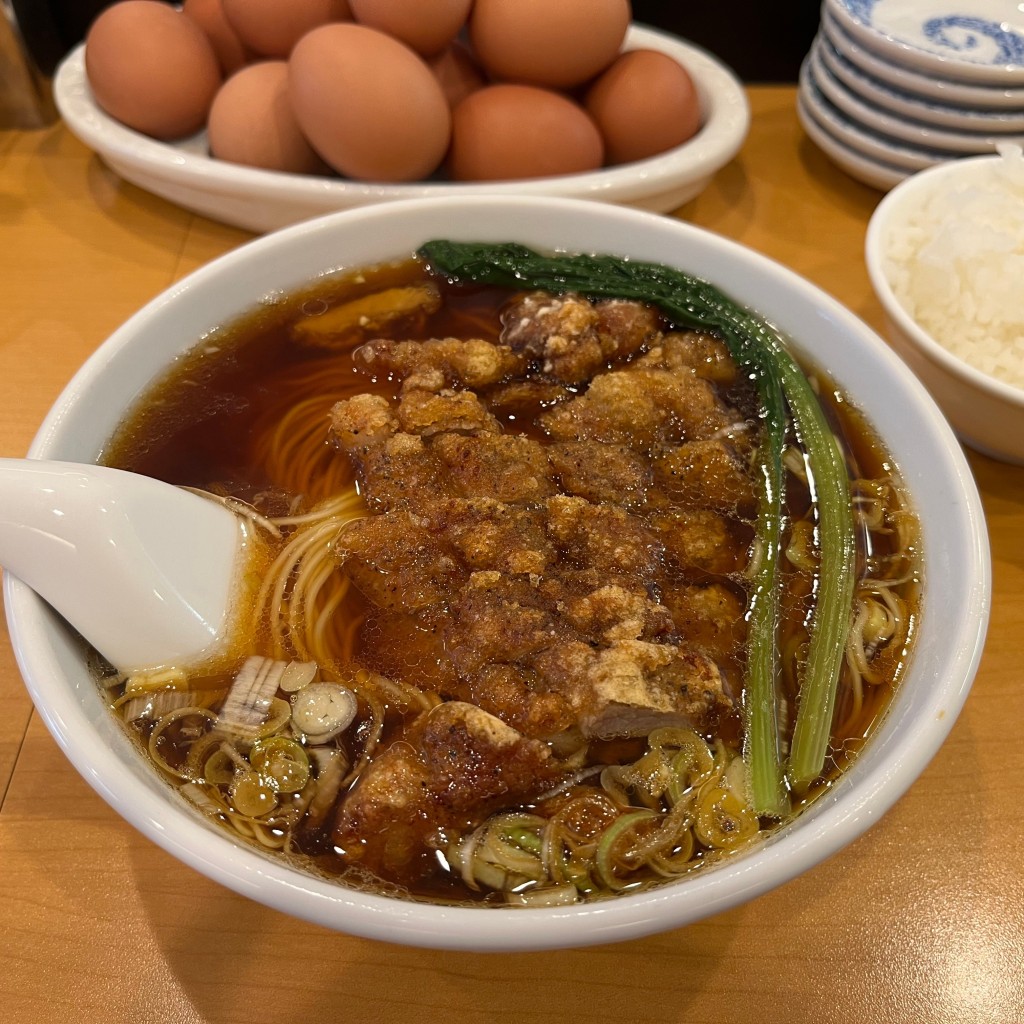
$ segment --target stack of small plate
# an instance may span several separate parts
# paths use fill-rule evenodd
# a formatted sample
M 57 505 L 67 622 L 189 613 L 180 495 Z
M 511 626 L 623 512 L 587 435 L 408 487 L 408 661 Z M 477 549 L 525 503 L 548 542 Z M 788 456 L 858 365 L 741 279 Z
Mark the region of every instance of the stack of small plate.
M 797 108 L 806 133 L 838 165 L 861 182 L 886 190 L 915 172 L 946 160 L 990 152 L 1003 143 L 1024 144 L 1024 4 L 1002 0 L 823 0 L 820 29 L 801 68 Z

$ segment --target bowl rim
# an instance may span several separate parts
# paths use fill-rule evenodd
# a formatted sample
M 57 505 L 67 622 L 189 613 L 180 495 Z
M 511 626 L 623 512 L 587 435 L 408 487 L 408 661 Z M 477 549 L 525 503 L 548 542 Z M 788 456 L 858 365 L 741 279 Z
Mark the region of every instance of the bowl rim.
M 235 315 L 262 299 L 248 284 L 262 265 L 293 266 L 281 256 L 307 252 L 362 230 L 378 240 L 390 222 L 412 215 L 420 235 L 434 231 L 421 223 L 464 224 L 454 235 L 477 238 L 488 210 L 499 207 L 507 224 L 526 224 L 529 244 L 568 221 L 615 241 L 604 249 L 621 253 L 670 245 L 683 264 L 700 253 L 702 265 L 739 265 L 745 280 L 760 280 L 758 291 L 813 303 L 815 325 L 857 335 L 882 369 L 881 388 L 902 388 L 932 445 L 927 474 L 950 491 L 948 513 L 960 545 L 951 554 L 970 591 L 953 628 L 935 634 L 943 648 L 933 685 L 918 687 L 930 713 L 912 716 L 899 695 L 872 742 L 892 760 L 877 766 L 859 758 L 835 787 L 786 828 L 744 854 L 676 884 L 581 907 L 508 909 L 429 906 L 350 891 L 280 866 L 201 821 L 182 801 L 169 800 L 139 773 L 124 770 L 113 721 L 103 707 L 106 738 L 86 714 L 85 703 L 101 704 L 90 679 L 80 694 L 62 678 L 62 657 L 81 664 L 56 616 L 29 589 L 8 574 L 4 578 L 7 618 L 16 656 L 30 694 L 46 726 L 83 777 L 122 817 L 172 855 L 228 888 L 294 916 L 360 936 L 426 947 L 480 951 L 543 950 L 621 941 L 680 926 L 727 909 L 794 878 L 862 834 L 903 795 L 944 742 L 966 698 L 981 656 L 990 607 L 990 558 L 980 499 L 968 463 L 947 422 L 923 387 L 885 343 L 850 311 L 794 271 L 733 241 L 690 224 L 649 213 L 585 200 L 493 196 L 408 201 L 356 208 L 308 221 L 250 241 L 197 269 L 142 308 L 98 347 L 57 399 L 32 444 L 32 457 L 62 457 L 61 444 L 79 443 L 73 419 L 103 383 L 122 390 L 121 415 L 136 397 L 108 379 L 118 376 L 119 358 L 145 346 L 146 333 L 161 320 L 194 300 L 223 292 L 225 283 L 241 276 L 246 279 L 249 302 L 234 301 Z M 158 371 L 174 357 L 162 351 Z M 808 341 L 796 339 L 806 354 Z
M 732 70 L 704 48 L 667 33 L 632 22 L 622 49 L 652 48 L 672 56 L 690 72 L 707 117 L 698 133 L 685 143 L 647 159 L 586 172 L 550 177 L 492 182 L 429 181 L 392 184 L 349 180 L 339 176 L 307 175 L 254 168 L 211 158 L 206 152 L 205 130 L 183 140 L 160 142 L 123 125 L 104 112 L 93 99 L 85 73 L 84 44 L 79 44 L 63 59 L 55 74 L 53 89 L 56 106 L 73 135 L 105 159 L 141 173 L 159 176 L 170 184 L 223 194 L 243 194 L 278 202 L 313 202 L 325 210 L 395 199 L 453 195 L 464 196 L 495 193 L 580 196 L 613 201 L 640 199 L 657 190 L 699 181 L 710 176 L 735 156 L 749 131 L 750 109 L 742 84 Z
M 896 296 L 885 270 L 884 238 L 894 212 L 903 204 L 948 178 L 954 181 L 968 178 L 977 167 L 1004 159 L 998 152 L 946 161 L 906 178 L 891 190 L 877 205 L 870 218 L 865 238 L 865 260 L 872 285 L 886 313 L 903 333 L 929 358 L 955 376 L 975 387 L 1001 400 L 1017 406 L 1024 406 L 1024 388 L 1016 386 L 986 373 L 952 352 L 922 328 L 903 307 Z

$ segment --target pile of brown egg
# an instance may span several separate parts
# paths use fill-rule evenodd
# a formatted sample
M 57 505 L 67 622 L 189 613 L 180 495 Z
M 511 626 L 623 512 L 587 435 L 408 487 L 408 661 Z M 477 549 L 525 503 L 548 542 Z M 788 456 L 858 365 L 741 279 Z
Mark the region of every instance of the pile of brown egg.
M 578 173 L 646 158 L 682 144 L 699 130 L 701 109 L 691 76 L 677 62 L 657 50 L 622 50 L 631 19 L 630 0 L 299 0 L 184 0 L 181 10 L 157 0 L 121 0 L 101 12 L 86 35 L 85 72 L 96 101 L 109 115 L 131 128 L 161 140 L 176 140 L 206 127 L 212 157 L 269 170 L 319 174 L 334 172 L 350 179 L 388 183 L 443 178 L 458 181 L 493 181 Z

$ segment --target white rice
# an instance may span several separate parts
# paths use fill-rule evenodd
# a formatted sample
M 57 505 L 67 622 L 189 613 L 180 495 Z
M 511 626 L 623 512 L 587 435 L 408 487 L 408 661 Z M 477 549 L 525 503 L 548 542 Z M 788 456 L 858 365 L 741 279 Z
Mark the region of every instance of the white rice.
M 1024 388 L 1024 157 L 1018 145 L 999 146 L 1000 158 L 973 165 L 974 173 L 950 182 L 948 177 L 893 211 L 886 236 L 885 272 L 901 306 L 931 337 L 953 354 L 983 372 L 1016 387 Z

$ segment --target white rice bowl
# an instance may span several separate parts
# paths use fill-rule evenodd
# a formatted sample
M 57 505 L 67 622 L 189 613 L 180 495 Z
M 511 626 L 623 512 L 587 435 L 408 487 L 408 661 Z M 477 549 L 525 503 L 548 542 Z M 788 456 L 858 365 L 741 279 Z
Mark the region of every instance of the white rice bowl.
M 908 178 L 882 199 L 871 220 L 866 241 L 866 260 L 873 286 L 887 316 L 890 341 L 928 387 L 964 441 L 987 455 L 1024 463 L 1024 156 L 1017 145 L 1004 145 L 997 154 L 947 162 Z

